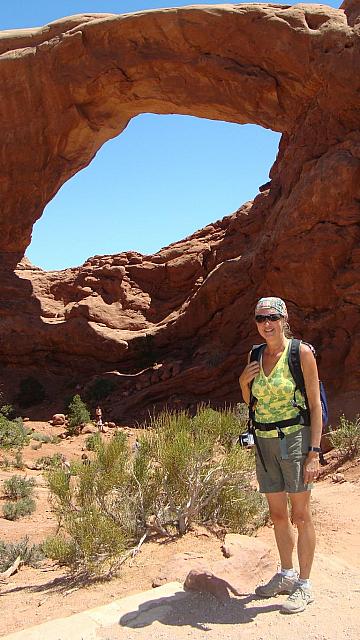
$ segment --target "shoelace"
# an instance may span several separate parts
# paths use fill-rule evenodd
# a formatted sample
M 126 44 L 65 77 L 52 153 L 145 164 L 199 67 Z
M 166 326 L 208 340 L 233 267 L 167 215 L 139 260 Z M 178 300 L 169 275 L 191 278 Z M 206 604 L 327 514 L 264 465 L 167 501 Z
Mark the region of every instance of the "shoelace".
M 296 600 L 299 596 L 303 599 L 306 599 L 306 595 L 305 591 L 300 587 L 302 586 L 298 586 L 294 592 L 290 595 L 288 599 L 291 600 Z

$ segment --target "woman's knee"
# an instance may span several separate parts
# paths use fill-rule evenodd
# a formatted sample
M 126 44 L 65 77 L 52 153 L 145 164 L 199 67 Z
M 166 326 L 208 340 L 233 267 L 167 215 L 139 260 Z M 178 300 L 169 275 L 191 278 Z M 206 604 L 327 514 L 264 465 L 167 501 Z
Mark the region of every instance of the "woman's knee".
M 301 492 L 301 493 L 290 494 L 291 508 L 291 522 L 297 527 L 303 527 L 307 525 L 312 523 L 312 518 L 310 502 L 310 492 Z
M 286 507 L 278 508 L 271 508 L 269 509 L 270 513 L 270 517 L 274 525 L 275 524 L 287 524 L 289 521 L 289 513 L 287 507 L 285 506 Z
M 306 526 L 308 524 L 312 523 L 312 515 L 309 506 L 306 506 L 300 509 L 296 508 L 292 508 L 291 519 L 292 523 L 298 528 Z
M 288 502 L 286 494 L 283 492 L 279 493 L 266 494 L 267 499 L 269 508 L 270 518 L 274 524 L 289 523 L 289 517 Z

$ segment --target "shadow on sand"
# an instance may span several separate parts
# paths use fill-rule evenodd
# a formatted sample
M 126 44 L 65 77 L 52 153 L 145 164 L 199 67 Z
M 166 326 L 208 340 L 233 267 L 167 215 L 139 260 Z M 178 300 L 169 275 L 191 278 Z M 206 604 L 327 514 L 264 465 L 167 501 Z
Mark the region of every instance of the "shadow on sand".
M 154 599 L 140 605 L 136 611 L 128 612 L 119 619 L 119 626 L 133 628 L 143 628 L 157 621 L 169 626 L 189 626 L 203 631 L 210 630 L 212 624 L 231 625 L 248 623 L 254 620 L 257 615 L 274 612 L 280 610 L 282 604 L 260 605 L 255 604 L 259 599 L 253 594 L 240 598 L 232 598 L 224 604 L 210 595 L 191 592 L 180 592 L 174 595 Z M 248 605 L 254 602 L 253 607 Z

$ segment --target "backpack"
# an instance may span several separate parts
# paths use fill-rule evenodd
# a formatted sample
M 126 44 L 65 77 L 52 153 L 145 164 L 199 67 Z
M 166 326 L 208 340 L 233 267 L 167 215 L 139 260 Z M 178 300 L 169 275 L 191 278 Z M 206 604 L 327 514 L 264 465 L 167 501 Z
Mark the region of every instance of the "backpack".
M 300 345 L 302 341 L 292 338 L 290 342 L 288 357 L 288 363 L 291 374 L 295 382 L 294 397 L 292 402 L 293 406 L 299 408 L 300 418 L 300 422 L 305 425 L 310 425 L 310 413 L 303 374 L 301 366 L 300 355 Z M 320 398 L 322 413 L 322 432 L 325 433 L 328 422 L 328 406 L 325 389 L 323 383 L 319 380 Z M 258 345 L 253 345 L 250 356 L 250 362 L 255 361 L 260 361 L 261 356 L 266 346 L 266 343 Z M 250 390 L 249 415 L 249 431 L 254 435 L 255 429 L 251 426 L 255 418 L 254 406 L 255 400 Z M 305 408 L 300 405 L 296 402 L 296 392 L 298 389 L 303 395 L 305 403 Z M 322 465 L 327 463 L 324 459 L 323 452 L 320 452 L 320 462 Z M 304 342 L 311 350 L 316 358 L 316 353 L 314 348 L 311 344 Z M 259 452 L 261 450 L 257 447 Z
M 300 354 L 300 345 L 302 341 L 297 339 L 292 339 L 290 344 L 288 360 L 289 368 L 296 385 L 294 393 L 294 406 L 298 406 L 295 402 L 295 396 L 296 390 L 300 391 L 304 398 L 306 406 L 306 414 L 307 422 L 304 424 L 310 424 L 310 414 L 304 379 L 301 367 Z M 325 389 L 323 383 L 319 381 L 320 398 L 322 413 L 322 432 L 325 433 L 328 422 L 328 404 Z M 316 359 L 316 352 L 314 348 L 311 344 L 304 342 L 311 350 Z

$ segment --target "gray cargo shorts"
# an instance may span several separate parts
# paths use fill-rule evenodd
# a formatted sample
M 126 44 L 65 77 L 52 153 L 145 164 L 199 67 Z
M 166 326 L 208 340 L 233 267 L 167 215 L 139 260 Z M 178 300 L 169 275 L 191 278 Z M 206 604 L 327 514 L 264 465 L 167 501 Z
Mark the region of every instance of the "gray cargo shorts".
M 305 426 L 295 432 L 285 436 L 288 459 L 282 459 L 280 452 L 280 438 L 265 438 L 257 437 L 258 444 L 262 453 L 267 470 L 266 472 L 263 466 L 256 450 L 256 472 L 259 485 L 259 491 L 262 493 L 273 493 L 278 492 L 297 493 L 310 490 L 314 487 L 312 483 L 304 484 L 303 479 L 303 467 L 305 459 L 307 455 L 310 442 L 310 427 Z

